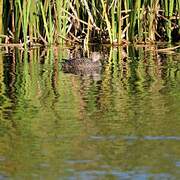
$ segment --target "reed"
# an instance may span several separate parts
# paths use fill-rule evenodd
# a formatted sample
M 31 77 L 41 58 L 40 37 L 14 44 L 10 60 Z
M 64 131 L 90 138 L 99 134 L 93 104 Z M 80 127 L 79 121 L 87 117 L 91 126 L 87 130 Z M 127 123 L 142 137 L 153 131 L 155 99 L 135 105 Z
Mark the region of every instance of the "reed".
M 3 0 L 0 4 L 0 12 L 3 15 L 0 21 L 1 35 L 8 35 L 11 43 L 23 42 L 25 48 L 29 44 L 37 43 L 48 44 L 58 44 L 80 42 L 85 42 L 86 44 L 90 42 L 95 42 L 115 44 L 121 45 L 124 39 L 131 42 L 154 42 L 158 40 L 171 42 L 177 35 L 180 36 L 180 0 L 159 0 L 155 1 L 151 0 L 150 1 L 146 0 L 111 0 L 107 1 L 103 0 L 93 0 L 89 1 L 85 0 L 43 0 Z M 1 30 L 3 26 L 4 31 Z

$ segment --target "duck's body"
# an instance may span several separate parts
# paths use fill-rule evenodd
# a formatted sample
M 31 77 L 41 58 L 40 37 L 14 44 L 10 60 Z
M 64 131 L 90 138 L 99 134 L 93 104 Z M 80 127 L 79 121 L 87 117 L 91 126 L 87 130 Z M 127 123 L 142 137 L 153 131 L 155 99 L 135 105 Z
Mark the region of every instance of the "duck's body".
M 88 58 L 79 58 L 77 59 L 73 59 L 65 60 L 65 62 L 63 62 L 63 66 L 69 68 L 69 67 L 73 67 L 78 69 L 85 68 L 92 68 L 101 66 L 101 65 L 100 61 L 96 61 L 94 63 L 92 60 Z
M 91 58 L 87 58 L 85 57 L 72 59 L 66 60 L 62 63 L 62 68 L 64 72 L 69 73 L 85 75 L 90 75 L 96 73 L 100 73 L 101 67 L 101 62 L 98 60 L 100 59 L 100 55 L 96 53 L 94 53 Z

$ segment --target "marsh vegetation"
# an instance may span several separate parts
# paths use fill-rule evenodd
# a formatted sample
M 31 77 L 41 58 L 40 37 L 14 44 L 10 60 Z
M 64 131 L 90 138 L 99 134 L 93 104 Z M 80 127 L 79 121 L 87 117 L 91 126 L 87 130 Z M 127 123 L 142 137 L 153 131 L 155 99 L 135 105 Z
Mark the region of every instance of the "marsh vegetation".
M 180 97 L 180 51 L 178 42 L 180 38 L 180 0 L 74 0 L 1 0 L 0 5 L 0 144 L 0 179 L 109 179 L 179 179 L 180 155 L 179 117 Z M 88 58 L 97 52 L 104 57 L 93 66 L 86 66 L 95 62 Z M 86 59 L 79 67 L 76 63 L 82 62 L 82 59 Z
M 180 30 L 180 0 L 156 0 L 158 1 L 150 0 L 110 0 L 106 1 L 102 0 L 53 0 L 4 0 L 0 2 L 0 27 L 1 41 L 8 43 L 24 43 L 24 47 L 28 44 L 32 45 L 35 44 L 61 44 L 65 42 L 69 44 L 76 43 L 81 43 L 86 44 L 90 42 L 93 43 L 121 44 L 128 42 L 148 43 L 149 42 L 154 43 L 157 41 L 166 41 L 170 42 L 179 40 Z

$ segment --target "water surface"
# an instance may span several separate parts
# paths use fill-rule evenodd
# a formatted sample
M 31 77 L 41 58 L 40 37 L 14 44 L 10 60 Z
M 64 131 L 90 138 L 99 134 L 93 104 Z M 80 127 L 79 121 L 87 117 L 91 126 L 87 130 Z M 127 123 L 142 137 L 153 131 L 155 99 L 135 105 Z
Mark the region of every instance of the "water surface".
M 96 75 L 64 73 L 61 68 L 61 61 L 68 56 L 68 51 L 61 49 L 55 51 L 50 49 L 43 52 L 38 48 L 29 52 L 22 52 L 14 49 L 10 54 L 0 52 L 0 179 L 51 179 L 73 179 L 84 179 L 88 180 L 105 179 L 109 180 L 122 179 L 144 180 L 149 179 L 180 179 L 180 70 L 180 53 L 166 54 L 141 48 L 129 47 L 126 50 L 129 57 L 125 59 L 121 58 L 121 49 L 101 50 L 104 55 L 102 70 Z

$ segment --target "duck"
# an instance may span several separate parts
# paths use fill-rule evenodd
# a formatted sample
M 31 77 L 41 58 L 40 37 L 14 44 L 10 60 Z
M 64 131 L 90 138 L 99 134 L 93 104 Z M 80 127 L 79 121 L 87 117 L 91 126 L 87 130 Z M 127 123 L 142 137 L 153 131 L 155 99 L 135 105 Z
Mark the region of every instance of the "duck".
M 101 61 L 102 55 L 98 52 L 92 52 L 90 58 L 84 57 L 68 59 L 65 59 L 64 63 L 63 61 L 62 64 L 62 68 L 63 72 L 68 73 L 84 75 L 88 75 L 99 74 L 101 70 L 102 65 L 100 59 Z

